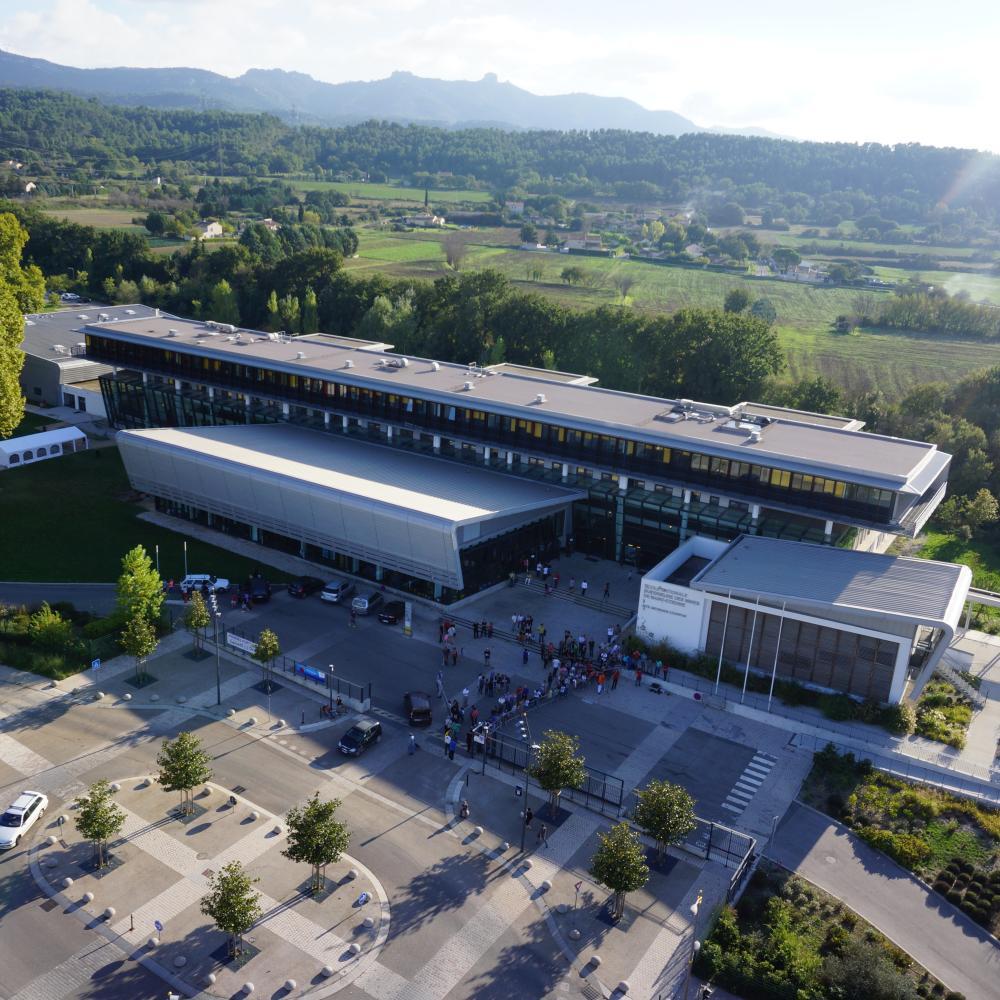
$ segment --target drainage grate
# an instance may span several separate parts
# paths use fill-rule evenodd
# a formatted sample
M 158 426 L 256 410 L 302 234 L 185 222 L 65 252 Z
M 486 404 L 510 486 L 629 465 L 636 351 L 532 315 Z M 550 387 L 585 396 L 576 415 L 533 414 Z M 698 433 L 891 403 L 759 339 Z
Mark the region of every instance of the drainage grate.
M 214 870 L 210 868 L 206 868 L 202 873 L 203 877 L 209 878 L 214 875 Z
M 45 901 L 40 904 L 42 910 L 47 912 L 52 910 L 56 908 L 58 904 L 56 900 L 50 899 Z
M 581 988 L 581 993 L 586 1000 L 604 1000 L 604 994 L 588 983 Z
M 246 792 L 246 787 L 241 785 L 237 785 L 230 790 L 234 793 L 238 795 L 242 794 Z

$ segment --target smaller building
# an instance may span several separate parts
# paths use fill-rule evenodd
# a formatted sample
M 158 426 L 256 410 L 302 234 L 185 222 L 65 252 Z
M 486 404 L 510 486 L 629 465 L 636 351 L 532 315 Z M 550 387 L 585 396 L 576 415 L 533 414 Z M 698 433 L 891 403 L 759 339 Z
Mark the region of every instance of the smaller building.
M 416 228 L 439 228 L 445 226 L 445 218 L 430 213 L 404 216 L 401 220 L 405 225 Z
M 76 427 L 67 426 L 41 432 L 0 441 L 0 469 L 10 469 L 46 460 L 87 448 L 88 442 L 85 434 Z
M 525 206 L 524 201 L 520 200 L 507 200 L 504 206 L 507 212 L 512 216 L 520 216 L 524 214 Z
M 200 240 L 218 238 L 223 236 L 223 227 L 218 221 L 211 221 L 200 224 L 197 228 L 196 238 Z
M 971 570 L 965 566 L 743 534 L 730 544 L 706 538 L 694 538 L 683 544 L 642 579 L 636 630 L 647 641 L 664 641 L 687 653 L 704 653 L 744 669 L 878 702 L 899 703 L 905 694 L 908 679 L 931 672 L 955 636 L 972 581 Z

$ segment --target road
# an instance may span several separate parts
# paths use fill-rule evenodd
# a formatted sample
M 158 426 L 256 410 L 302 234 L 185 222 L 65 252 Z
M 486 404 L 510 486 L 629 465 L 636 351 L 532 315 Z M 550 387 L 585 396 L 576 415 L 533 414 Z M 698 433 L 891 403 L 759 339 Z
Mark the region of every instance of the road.
M 916 880 L 880 852 L 873 850 L 844 827 L 796 802 L 786 814 L 766 854 L 774 860 L 835 895 L 890 938 L 953 991 L 962 992 L 968 1000 L 989 1000 L 996 997 L 1000 971 L 1000 949 L 985 931 Z

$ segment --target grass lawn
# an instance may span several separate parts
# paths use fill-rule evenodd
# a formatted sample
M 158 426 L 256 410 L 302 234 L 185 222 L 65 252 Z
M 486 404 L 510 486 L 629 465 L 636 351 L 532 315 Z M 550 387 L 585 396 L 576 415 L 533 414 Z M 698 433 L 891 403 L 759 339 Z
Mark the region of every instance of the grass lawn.
M 143 544 L 152 557 L 158 543 L 162 577 L 183 577 L 183 536 L 135 518 L 144 509 L 122 497 L 131 490 L 116 448 L 103 448 L 71 455 L 6 472 L 0 478 L 0 521 L 4 528 L 5 543 L 0 546 L 0 579 L 9 581 L 74 582 L 114 582 L 119 575 L 121 556 L 137 544 Z M 258 563 L 225 550 L 188 539 L 188 565 L 191 572 L 207 572 L 236 581 L 246 580 Z M 274 582 L 286 578 L 276 570 L 268 574 Z
M 967 542 L 954 535 L 942 531 L 928 530 L 924 534 L 924 543 L 917 553 L 919 557 L 941 561 L 966 564 L 972 570 L 974 587 L 1000 592 L 1000 538 L 987 531 Z
M 354 182 L 312 181 L 290 181 L 292 188 L 301 191 L 339 191 L 353 198 L 364 200 L 397 201 L 423 204 L 425 194 L 424 189 L 385 184 Z M 471 202 L 484 203 L 491 200 L 491 193 L 484 191 L 462 190 L 430 190 L 429 195 L 430 202 Z
M 11 437 L 16 437 L 39 432 L 45 429 L 51 424 L 58 422 L 56 419 L 39 415 L 33 413 L 25 412 L 19 425 L 15 429 Z
M 944 380 L 954 383 L 973 370 L 1000 363 L 1000 344 L 948 339 L 933 335 L 863 330 L 851 335 L 837 333 L 832 327 L 836 315 L 851 312 L 857 289 L 815 287 L 803 284 L 617 259 L 522 251 L 501 245 L 492 231 L 470 232 L 464 269 L 495 268 L 508 276 L 521 290 L 541 294 L 571 308 L 590 308 L 622 301 L 614 284 L 615 276 L 626 273 L 636 280 L 627 300 L 634 308 L 665 314 L 684 307 L 720 306 L 729 290 L 743 286 L 754 298 L 767 296 L 778 312 L 777 332 L 788 362 L 785 375 L 790 381 L 823 375 L 849 391 L 881 390 L 889 399 L 900 397 L 916 383 Z M 345 262 L 348 269 L 362 273 L 380 272 L 392 277 L 431 280 L 449 273 L 439 237 L 360 230 L 359 258 Z M 981 293 L 995 294 L 1000 303 L 1000 278 L 933 272 L 941 281 L 975 280 Z M 570 265 L 581 267 L 587 276 L 583 283 L 569 287 L 559 278 L 563 269 Z
M 895 268 L 877 266 L 873 269 L 877 277 L 887 281 L 903 283 L 912 275 L 933 286 L 944 288 L 951 296 L 966 291 L 974 302 L 985 302 L 1000 306 L 1000 276 L 962 271 L 957 272 L 941 271 L 914 271 Z

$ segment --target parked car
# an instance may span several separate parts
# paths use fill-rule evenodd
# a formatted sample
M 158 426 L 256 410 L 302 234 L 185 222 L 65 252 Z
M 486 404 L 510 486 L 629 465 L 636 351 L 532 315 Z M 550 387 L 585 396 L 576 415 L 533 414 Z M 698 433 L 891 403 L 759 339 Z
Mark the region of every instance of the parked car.
M 229 589 L 229 581 L 209 574 L 189 574 L 180 581 L 179 587 L 182 593 L 188 593 L 194 590 L 201 590 L 204 583 L 209 591 L 224 592 Z
M 366 591 L 353 599 L 351 607 L 358 615 L 367 615 L 381 606 L 384 600 L 383 595 L 378 591 Z
M 405 612 L 405 606 L 403 601 L 394 600 L 387 603 L 384 606 L 378 613 L 378 618 L 379 622 L 393 625 L 398 623 L 403 620 Z
M 423 692 L 415 691 L 404 694 L 404 714 L 411 725 L 430 725 L 432 721 L 432 708 L 430 696 Z
M 363 719 L 354 724 L 339 741 L 338 748 L 341 753 L 350 756 L 358 756 L 382 738 L 382 727 L 380 722 L 368 719 Z
M 44 813 L 48 805 L 48 798 L 43 793 L 27 790 L 22 792 L 0 817 L 0 850 L 7 850 L 16 847 L 24 835 Z
M 355 589 L 355 585 L 352 581 L 335 579 L 330 581 L 325 584 L 320 595 L 322 600 L 334 603 L 341 603 L 347 597 L 354 593 Z
M 293 597 L 302 598 L 320 591 L 324 589 L 324 584 L 322 580 L 318 578 L 309 576 L 303 576 L 290 581 L 287 586 L 288 594 Z
M 248 580 L 248 589 L 252 603 L 264 603 L 270 600 L 271 594 L 271 584 L 263 576 L 257 575 Z

